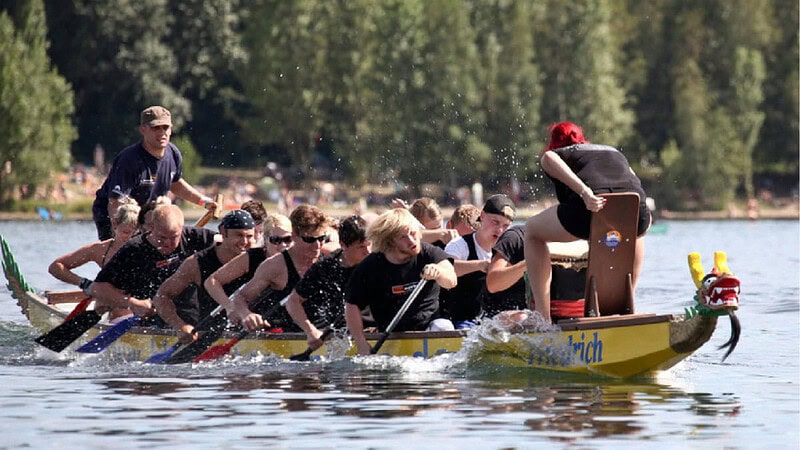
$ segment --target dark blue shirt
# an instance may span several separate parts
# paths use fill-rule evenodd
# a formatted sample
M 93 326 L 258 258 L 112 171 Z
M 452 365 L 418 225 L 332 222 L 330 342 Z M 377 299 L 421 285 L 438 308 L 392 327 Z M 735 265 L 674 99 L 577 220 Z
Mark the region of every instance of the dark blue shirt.
M 163 157 L 159 159 L 147 152 L 140 142 L 123 149 L 115 159 L 109 174 L 103 184 L 96 192 L 96 198 L 93 205 L 93 216 L 95 221 L 108 218 L 108 208 L 109 198 L 117 198 L 123 194 L 131 196 L 141 205 L 169 192 L 171 185 L 182 178 L 182 156 L 178 148 L 172 143 L 168 144 Z

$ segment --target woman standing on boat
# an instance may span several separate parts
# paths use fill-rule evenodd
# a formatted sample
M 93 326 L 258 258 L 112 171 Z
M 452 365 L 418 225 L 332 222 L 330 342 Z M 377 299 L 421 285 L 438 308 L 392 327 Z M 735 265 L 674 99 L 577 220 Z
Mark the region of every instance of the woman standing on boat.
M 550 286 L 552 275 L 550 257 L 547 242 L 567 242 L 589 238 L 591 213 L 599 211 L 604 207 L 605 201 L 599 194 L 619 192 L 635 192 L 640 196 L 639 219 L 632 282 L 634 290 L 642 264 L 644 252 L 644 236 L 651 222 L 651 216 L 645 202 L 646 196 L 640 181 L 621 152 L 613 147 L 588 143 L 580 127 L 572 122 L 561 122 L 550 127 L 551 139 L 541 157 L 541 167 L 554 184 L 559 203 L 528 219 L 525 228 L 525 258 L 536 310 L 549 322 L 551 321 L 550 302 Z

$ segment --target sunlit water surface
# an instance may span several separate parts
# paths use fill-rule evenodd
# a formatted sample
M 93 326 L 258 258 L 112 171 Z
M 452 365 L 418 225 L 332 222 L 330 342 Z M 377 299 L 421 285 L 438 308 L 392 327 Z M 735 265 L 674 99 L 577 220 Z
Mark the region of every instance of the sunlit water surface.
M 32 343 L 36 335 L 3 285 L 0 292 L 0 448 L 340 448 L 630 448 L 800 448 L 799 298 L 800 258 L 797 221 L 723 222 L 669 222 L 667 233 L 649 235 L 646 261 L 636 300 L 639 312 L 676 313 L 690 305 L 693 287 L 686 265 L 687 252 L 700 251 L 709 270 L 714 250 L 727 250 L 730 268 L 742 279 L 740 319 L 744 330 L 737 350 L 723 363 L 716 347 L 728 340 L 730 325 L 723 319 L 711 341 L 680 365 L 658 376 L 624 381 L 472 366 L 459 353 L 428 359 L 373 357 L 296 364 L 270 357 L 225 360 L 192 366 L 157 366 L 105 360 L 102 355 L 57 355 Z M 40 290 L 67 288 L 46 274 L 46 266 L 56 257 L 94 239 L 92 223 L 0 222 L 0 232 L 8 241 L 29 283 Z M 82 274 L 93 277 L 96 268 L 84 268 Z

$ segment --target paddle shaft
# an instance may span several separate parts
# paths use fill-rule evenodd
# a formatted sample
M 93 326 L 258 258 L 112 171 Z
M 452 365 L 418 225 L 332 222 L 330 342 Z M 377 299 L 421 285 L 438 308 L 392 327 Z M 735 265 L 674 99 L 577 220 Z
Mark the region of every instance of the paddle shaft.
M 320 337 L 319 340 L 324 343 L 330 336 L 334 332 L 336 328 L 340 327 L 343 323 L 343 319 L 339 319 L 337 322 L 329 326 L 323 333 Z M 309 346 L 304 352 L 290 356 L 288 360 L 297 361 L 308 361 L 311 354 L 317 349 L 314 349 Z
M 153 355 L 144 362 L 148 363 L 158 363 L 163 361 L 174 353 L 183 343 L 179 340 L 174 345 L 162 353 Z M 191 330 L 190 334 L 193 334 L 209 324 L 223 309 L 221 305 L 211 311 L 211 312 L 208 316 L 204 318 Z
M 198 362 L 206 360 L 211 360 L 219 358 L 227 354 L 233 346 L 250 334 L 249 330 L 243 330 L 227 343 L 209 348 L 201 354 L 194 358 L 193 362 Z M 271 315 L 288 302 L 290 296 L 287 296 L 278 303 L 272 306 L 265 314 L 267 317 Z
M 371 350 L 371 354 L 376 354 L 379 349 L 381 348 L 385 341 L 399 322 L 403 317 L 411 305 L 415 300 L 427 283 L 428 280 L 421 280 L 416 286 L 392 320 L 384 333 L 372 348 Z
M 210 349 L 214 342 L 224 334 L 225 328 L 223 323 L 218 326 L 212 326 L 195 341 L 188 344 L 176 352 L 163 362 L 170 364 L 186 363 L 192 361 Z M 273 291 L 268 288 L 263 291 L 261 297 L 253 303 L 253 307 L 265 300 Z M 264 315 L 271 315 L 284 304 L 278 303 L 269 309 Z
M 217 206 L 213 210 L 209 210 L 202 216 L 198 220 L 194 226 L 197 227 L 203 227 L 213 218 L 215 219 L 220 217 L 222 210 L 223 197 L 221 194 L 217 194 L 214 200 Z
M 68 321 L 72 319 L 77 315 L 85 311 L 88 307 L 92 300 L 92 297 L 86 297 L 78 303 L 72 311 L 67 316 L 64 321 Z

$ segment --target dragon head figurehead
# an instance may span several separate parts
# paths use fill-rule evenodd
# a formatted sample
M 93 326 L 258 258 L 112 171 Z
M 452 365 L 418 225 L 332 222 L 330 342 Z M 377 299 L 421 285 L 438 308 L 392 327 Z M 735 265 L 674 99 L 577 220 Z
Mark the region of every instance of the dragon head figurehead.
M 692 277 L 697 289 L 697 300 L 699 304 L 713 311 L 735 311 L 739 307 L 740 280 L 732 274 L 727 265 L 727 256 L 725 252 L 717 251 L 714 258 L 714 268 L 706 275 L 701 262 L 699 253 L 690 253 L 689 258 L 689 264 Z
M 714 255 L 714 267 L 711 272 L 706 274 L 703 268 L 699 253 L 695 252 L 689 254 L 688 259 L 691 275 L 697 289 L 695 299 L 701 308 L 707 309 L 716 315 L 725 314 L 730 316 L 732 328 L 731 338 L 719 348 L 729 347 L 722 360 L 726 359 L 737 345 L 741 332 L 741 325 L 735 313 L 739 306 L 740 280 L 732 274 L 727 264 L 727 256 L 725 252 L 716 251 Z

